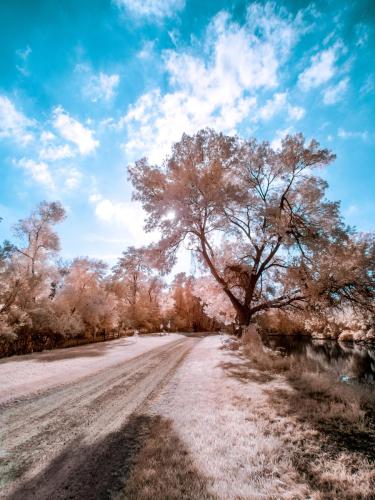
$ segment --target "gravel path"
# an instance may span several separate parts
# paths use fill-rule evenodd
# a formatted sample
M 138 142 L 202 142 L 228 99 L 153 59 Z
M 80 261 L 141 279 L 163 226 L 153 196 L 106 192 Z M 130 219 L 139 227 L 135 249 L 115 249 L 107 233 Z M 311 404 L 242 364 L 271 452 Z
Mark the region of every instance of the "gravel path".
M 27 397 L 31 394 L 71 382 L 75 382 L 80 378 L 100 371 L 112 366 L 123 362 L 150 350 L 184 337 L 180 334 L 174 333 L 165 336 L 151 335 L 125 338 L 64 349 L 59 349 L 37 353 L 0 359 L 0 404 L 16 398 Z
M 158 394 L 185 356 L 201 338 L 176 336 L 167 339 L 159 338 L 159 344 L 151 339 L 151 349 L 137 356 L 126 353 L 124 362 L 120 362 L 118 352 L 112 358 L 111 364 L 100 361 L 99 366 L 91 364 L 91 371 L 86 367 L 86 372 L 66 372 L 66 379 L 70 383 L 63 384 L 61 369 L 65 366 L 63 357 L 56 359 L 56 363 L 62 363 L 53 382 L 47 380 L 45 390 L 41 390 L 38 375 L 34 375 L 34 384 L 26 380 L 14 387 L 22 387 L 13 398 L 7 393 L 0 408 L 1 447 L 0 452 L 0 497 L 10 499 L 95 499 L 110 498 L 113 492 L 121 487 L 131 463 L 132 457 L 139 447 L 143 434 L 147 432 L 147 423 L 138 417 L 151 399 Z M 17 361 L 12 359 L 16 379 Z M 29 360 L 20 358 L 21 364 Z M 64 350 L 69 358 L 69 350 Z M 77 379 L 72 382 L 72 375 Z

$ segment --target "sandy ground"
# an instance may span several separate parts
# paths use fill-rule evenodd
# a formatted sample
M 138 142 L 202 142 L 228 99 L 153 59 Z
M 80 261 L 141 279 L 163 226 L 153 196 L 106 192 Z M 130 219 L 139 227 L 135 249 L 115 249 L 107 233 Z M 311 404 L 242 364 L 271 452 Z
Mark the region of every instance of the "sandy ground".
M 108 498 L 110 489 L 116 487 L 116 479 L 120 471 L 124 476 L 124 469 L 132 456 L 142 430 L 132 428 L 132 416 L 170 379 L 178 364 L 201 338 L 176 335 L 163 337 L 139 338 L 136 342 L 121 340 L 108 343 L 14 358 L 2 362 L 0 366 L 1 394 L 4 401 L 0 408 L 1 449 L 0 454 L 0 498 L 24 499 L 44 499 L 78 498 L 91 499 Z

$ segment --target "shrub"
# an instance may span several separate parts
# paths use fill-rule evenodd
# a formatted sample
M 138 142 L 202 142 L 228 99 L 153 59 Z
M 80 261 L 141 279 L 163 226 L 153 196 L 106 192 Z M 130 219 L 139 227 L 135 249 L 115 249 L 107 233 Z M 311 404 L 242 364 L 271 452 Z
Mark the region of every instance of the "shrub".
M 300 314 L 277 310 L 269 311 L 260 315 L 256 319 L 256 321 L 260 331 L 264 333 L 290 335 L 294 335 L 302 333 L 306 333 L 304 322 L 304 319 L 301 313 Z

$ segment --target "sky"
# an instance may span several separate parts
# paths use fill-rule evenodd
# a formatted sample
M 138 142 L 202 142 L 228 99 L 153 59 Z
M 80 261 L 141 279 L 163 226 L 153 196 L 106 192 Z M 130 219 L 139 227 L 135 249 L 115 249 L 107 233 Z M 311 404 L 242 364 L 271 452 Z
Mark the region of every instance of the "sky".
M 12 227 L 18 219 L 25 217 L 42 200 L 61 200 L 69 216 L 59 228 L 63 257 L 87 256 L 104 259 L 111 265 L 128 245 L 146 245 L 156 237 L 142 230 L 144 215 L 140 206 L 131 200 L 132 188 L 127 177 L 127 165 L 146 155 L 154 163 L 160 162 L 183 133 L 193 133 L 207 126 L 226 133 L 267 140 L 277 149 L 284 135 L 301 131 L 307 139 L 314 138 L 337 154 L 337 160 L 321 173 L 329 183 L 328 198 L 341 201 L 345 221 L 360 231 L 375 231 L 375 2 L 331 0 L 310 2 L 301 0 L 270 2 L 186 0 L 16 0 L 3 0 L 0 4 L 0 187 L 0 239 L 12 239 Z M 180 261 L 181 270 L 193 265 L 186 255 Z

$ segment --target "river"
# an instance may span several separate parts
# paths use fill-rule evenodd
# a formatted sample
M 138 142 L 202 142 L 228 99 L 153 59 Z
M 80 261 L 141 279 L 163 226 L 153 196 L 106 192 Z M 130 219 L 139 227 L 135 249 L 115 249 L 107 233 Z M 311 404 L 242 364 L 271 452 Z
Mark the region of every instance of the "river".
M 315 364 L 317 369 L 331 373 L 336 377 L 343 382 L 352 383 L 370 384 L 375 390 L 375 344 L 364 344 L 346 343 L 330 340 L 320 340 L 307 337 L 273 335 L 263 337 L 264 344 L 270 349 L 279 351 L 286 356 L 292 356 L 302 363 L 306 360 Z

